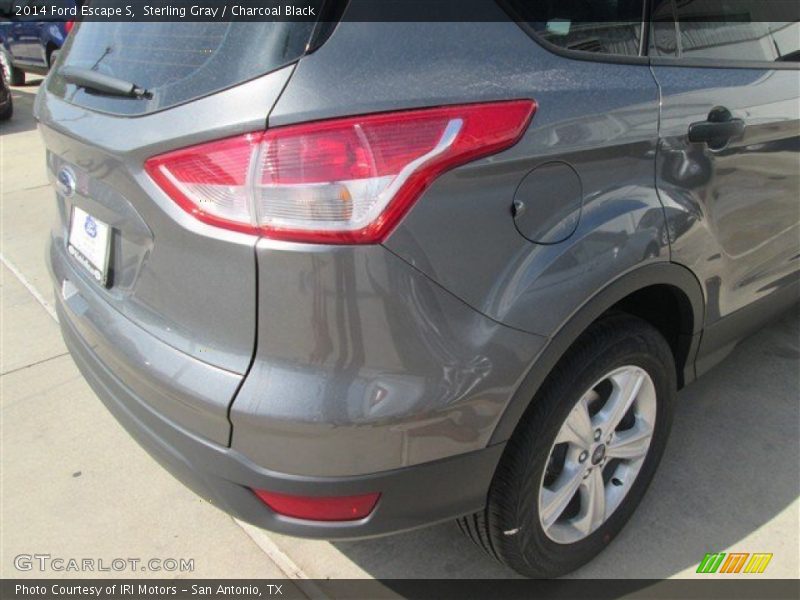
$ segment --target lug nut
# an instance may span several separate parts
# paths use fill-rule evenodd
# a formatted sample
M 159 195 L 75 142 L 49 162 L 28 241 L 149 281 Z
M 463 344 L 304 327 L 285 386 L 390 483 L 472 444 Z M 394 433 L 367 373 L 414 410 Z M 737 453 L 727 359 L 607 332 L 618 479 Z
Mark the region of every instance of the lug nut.
M 612 440 L 613 436 L 613 433 L 610 433 L 607 438 L 606 441 L 607 444 L 610 444 Z
M 586 461 L 588 457 L 588 453 L 587 451 L 583 451 L 580 455 L 579 458 L 579 462 L 581 462 L 581 463 Z
M 591 467 L 587 469 L 583 475 L 583 479 L 585 479 L 589 477 L 591 473 L 592 470 Z
M 594 434 L 594 439 L 595 441 L 599 441 L 601 439 L 602 433 L 600 429 L 597 429 Z

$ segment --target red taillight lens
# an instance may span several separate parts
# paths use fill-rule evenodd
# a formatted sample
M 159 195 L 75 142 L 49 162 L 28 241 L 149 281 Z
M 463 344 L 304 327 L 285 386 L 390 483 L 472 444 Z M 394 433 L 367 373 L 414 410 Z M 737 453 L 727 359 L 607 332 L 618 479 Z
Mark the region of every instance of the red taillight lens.
M 65 29 L 68 35 L 71 32 L 76 22 L 72 21 L 68 21 L 64 23 Z
M 363 519 L 371 513 L 381 494 L 375 493 L 353 496 L 312 497 L 288 495 L 262 490 L 254 490 L 255 494 L 270 508 L 276 513 L 286 516 L 300 519 L 320 521 L 345 521 Z
M 181 206 L 200 220 L 214 225 L 276 239 L 325 243 L 375 243 L 384 239 L 429 184 L 442 173 L 457 166 L 511 147 L 522 136 L 537 106 L 531 100 L 512 101 L 436 108 L 353 117 L 284 127 L 196 146 L 155 157 L 146 162 L 147 173 Z

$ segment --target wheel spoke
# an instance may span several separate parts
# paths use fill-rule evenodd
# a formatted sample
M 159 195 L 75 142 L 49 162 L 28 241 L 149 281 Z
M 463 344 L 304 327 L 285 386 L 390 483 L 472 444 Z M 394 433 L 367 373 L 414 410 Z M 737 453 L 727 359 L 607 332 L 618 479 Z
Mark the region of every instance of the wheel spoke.
M 555 443 L 571 443 L 582 448 L 588 448 L 593 443 L 593 435 L 592 422 L 589 414 L 587 399 L 585 395 L 573 408 L 568 416 L 557 437 Z
M 605 487 L 601 469 L 595 468 L 587 479 L 583 480 L 581 487 L 580 485 L 581 508 L 579 515 L 571 522 L 573 526 L 585 536 L 596 530 L 605 520 L 605 511 L 606 507 L 605 496 Z
M 648 450 L 652 436 L 652 428 L 640 421 L 633 429 L 617 433 L 611 443 L 606 446 L 606 455 L 610 458 L 615 458 L 629 460 L 636 460 L 645 456 Z
M 570 470 L 562 472 L 561 476 L 556 480 L 554 489 L 542 488 L 541 493 L 541 513 L 540 515 L 544 528 L 547 529 L 560 517 L 572 499 L 579 487 L 582 481 L 582 471 L 576 466 Z
M 604 431 L 610 432 L 614 431 L 630 408 L 637 396 L 645 379 L 645 375 L 642 371 L 630 369 L 619 373 L 612 377 L 614 388 L 604 407 L 596 416 L 596 422 L 601 425 Z

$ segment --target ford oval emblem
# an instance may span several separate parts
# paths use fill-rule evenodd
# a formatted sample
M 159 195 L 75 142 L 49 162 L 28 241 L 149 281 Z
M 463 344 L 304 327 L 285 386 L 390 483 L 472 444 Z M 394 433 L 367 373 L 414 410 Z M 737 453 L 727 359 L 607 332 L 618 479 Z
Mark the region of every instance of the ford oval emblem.
M 97 224 L 94 218 L 88 215 L 85 220 L 84 227 L 85 231 L 90 238 L 97 238 Z
M 56 178 L 56 188 L 59 193 L 66 198 L 73 196 L 76 190 L 76 178 L 74 172 L 68 167 L 62 167 L 59 171 Z

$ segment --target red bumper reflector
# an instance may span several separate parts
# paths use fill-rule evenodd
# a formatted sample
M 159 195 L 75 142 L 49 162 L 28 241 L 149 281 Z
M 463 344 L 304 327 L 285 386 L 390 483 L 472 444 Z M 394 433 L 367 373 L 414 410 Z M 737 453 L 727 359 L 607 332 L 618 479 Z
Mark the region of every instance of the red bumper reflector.
M 260 500 L 276 513 L 286 516 L 301 519 L 319 521 L 345 521 L 358 520 L 366 517 L 372 512 L 380 496 L 380 492 L 354 496 L 339 496 L 321 497 L 299 496 L 289 495 L 261 490 L 253 490 Z

